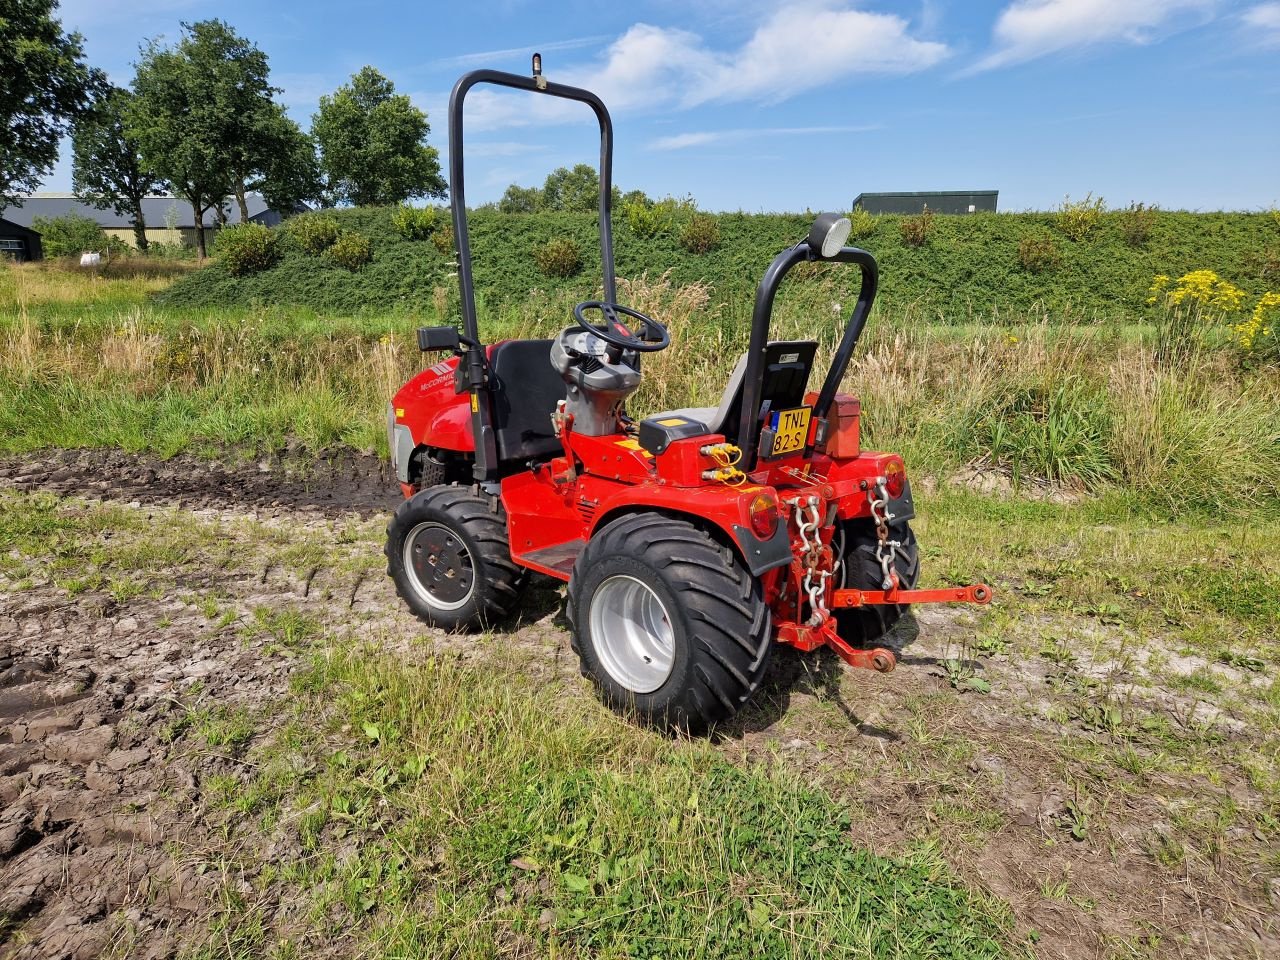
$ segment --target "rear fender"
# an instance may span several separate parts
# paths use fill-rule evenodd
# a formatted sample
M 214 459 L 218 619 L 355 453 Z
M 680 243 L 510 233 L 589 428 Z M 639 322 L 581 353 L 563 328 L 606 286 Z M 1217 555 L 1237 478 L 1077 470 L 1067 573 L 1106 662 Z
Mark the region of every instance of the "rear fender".
M 672 507 L 670 504 L 637 498 L 631 502 L 614 506 L 596 518 L 591 528 L 592 537 L 608 523 L 625 516 L 640 513 L 657 513 L 684 520 L 711 533 L 718 540 L 730 546 L 754 577 L 787 565 L 792 561 L 791 545 L 785 524 L 780 521 L 772 537 L 763 540 L 756 536 L 750 525 L 750 519 L 734 500 L 722 501 L 724 509 L 699 512 Z

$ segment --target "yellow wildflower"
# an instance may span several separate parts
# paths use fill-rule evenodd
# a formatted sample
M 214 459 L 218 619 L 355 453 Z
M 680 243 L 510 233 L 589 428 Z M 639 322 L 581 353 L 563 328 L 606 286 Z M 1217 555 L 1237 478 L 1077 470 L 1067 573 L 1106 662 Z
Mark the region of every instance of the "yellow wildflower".
M 1272 337 L 1273 323 L 1280 318 L 1280 293 L 1268 292 L 1260 297 L 1249 319 L 1233 326 L 1232 330 L 1240 346 L 1246 350 L 1252 350 L 1259 334 L 1267 338 Z
M 1169 275 L 1160 274 L 1155 276 L 1149 289 L 1149 296 L 1146 302 L 1149 306 L 1156 304 L 1170 281 Z

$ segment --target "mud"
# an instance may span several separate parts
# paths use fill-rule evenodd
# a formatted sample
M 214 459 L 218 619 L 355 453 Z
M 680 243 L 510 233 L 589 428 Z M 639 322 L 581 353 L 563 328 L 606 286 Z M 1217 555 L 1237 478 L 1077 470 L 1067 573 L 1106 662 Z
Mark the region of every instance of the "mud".
M 471 641 L 430 630 L 406 613 L 369 549 L 394 498 L 375 458 L 339 457 L 314 462 L 303 482 L 294 461 L 287 469 L 254 463 L 205 463 L 186 458 L 163 461 L 105 451 L 63 451 L 36 461 L 7 460 L 0 467 L 0 488 L 80 494 L 60 504 L 60 514 L 92 508 L 84 498 L 119 501 L 160 525 L 170 514 L 147 504 L 178 505 L 222 537 L 242 540 L 253 560 L 231 570 L 200 556 L 156 579 L 148 593 L 119 601 L 103 588 L 72 592 L 36 574 L 18 588 L 0 574 L 0 959 L 15 960 L 108 957 L 165 958 L 179 956 L 204 931 L 226 881 L 205 868 L 222 842 L 205 816 L 210 777 L 245 774 L 243 755 L 248 741 L 271 732 L 254 729 L 232 736 L 239 718 L 270 714 L 287 701 L 289 677 L 299 664 L 298 651 L 257 625 L 262 611 L 296 612 L 357 643 L 368 640 L 408 658 L 452 648 L 461 659 L 484 655 Z M 552 625 L 558 610 L 558 594 L 544 584 L 532 590 L 521 622 L 509 624 L 508 652 L 548 683 L 574 675 L 563 633 Z M 263 530 L 286 529 L 292 541 L 309 537 L 326 545 L 326 561 L 298 573 L 254 540 Z M 113 544 L 127 539 L 127 533 L 106 534 Z
M 217 460 L 205 460 L 184 454 L 168 459 L 106 448 L 41 451 L 37 456 L 0 459 L 0 481 L 22 491 L 44 490 L 61 495 L 76 495 L 196 508 L 207 507 L 269 511 L 306 511 L 332 516 L 354 513 L 365 516 L 393 510 L 399 492 L 387 464 L 376 456 L 344 450 L 306 458 L 289 449 L 252 460 L 233 450 Z
M 246 544 L 243 561 L 230 568 L 196 556 L 146 593 L 121 600 L 103 588 L 73 592 L 36 573 L 19 587 L 0 571 L 0 958 L 175 957 L 206 929 L 226 879 L 204 869 L 222 842 L 206 812 L 211 777 L 244 775 L 244 745 L 225 732 L 237 716 L 262 716 L 286 701 L 298 653 L 253 625 L 262 610 L 301 611 L 327 629 L 413 657 L 448 648 L 465 659 L 492 656 L 481 644 L 431 631 L 408 616 L 369 550 L 396 491 L 374 457 L 202 461 L 186 456 L 163 461 L 114 451 L 63 451 L 0 462 L 0 489 L 46 490 L 65 498 L 59 510 L 85 509 L 83 498 L 116 500 L 163 525 L 172 505 Z M 781 651 L 758 698 L 717 740 L 727 757 L 740 762 L 782 762 L 849 805 L 856 842 L 888 854 L 906 849 L 923 834 L 942 834 L 944 855 L 968 881 L 1005 899 L 1042 957 L 1280 955 L 1274 904 L 1251 876 L 1237 876 L 1226 861 L 1176 876 L 1156 868 L 1151 841 L 1169 826 L 1168 800 L 1200 789 L 1207 804 L 1240 785 L 1199 783 L 1119 795 L 1116 809 L 1093 809 L 1088 837 L 1076 841 L 1069 832 L 1079 776 L 1114 776 L 1114 770 L 1068 770 L 1056 748 L 1065 728 L 1052 714 L 1044 664 L 995 655 L 965 664 L 994 685 L 990 696 L 956 696 L 946 672 L 974 628 L 967 611 L 934 607 L 904 621 L 893 638 L 904 656 L 891 676 L 846 670 L 832 656 L 800 657 Z M 522 622 L 506 625 L 500 648 L 539 683 L 561 687 L 565 696 L 586 696 L 559 617 L 559 593 L 545 587 L 528 595 Z M 327 559 L 299 575 L 253 539 L 250 522 L 323 541 Z M 950 759 L 939 760 L 938 742 L 955 743 Z M 1227 717 L 1220 735 L 1240 736 Z

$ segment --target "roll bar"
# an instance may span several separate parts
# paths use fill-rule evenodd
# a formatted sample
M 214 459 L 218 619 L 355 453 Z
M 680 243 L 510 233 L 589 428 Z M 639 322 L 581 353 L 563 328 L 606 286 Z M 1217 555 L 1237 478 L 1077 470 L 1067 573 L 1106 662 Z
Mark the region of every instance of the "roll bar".
M 488 69 L 469 72 L 458 79 L 452 90 L 449 103 L 449 173 L 452 217 L 459 262 L 459 279 L 464 327 L 467 336 L 479 343 L 464 191 L 464 164 L 463 107 L 467 93 L 478 84 L 486 83 L 584 103 L 594 111 L 600 127 L 599 212 L 601 252 L 604 275 L 604 301 L 616 302 L 616 282 L 611 229 L 611 214 L 613 132 L 610 115 L 602 100 L 595 94 L 584 89 L 547 81 L 540 73 L 540 58 L 535 60 L 535 74 L 529 77 Z
M 458 277 L 465 342 L 468 346 L 465 357 L 465 381 L 472 394 L 472 421 L 476 450 L 474 476 L 477 481 L 485 482 L 497 480 L 498 457 L 493 429 L 490 398 L 486 389 L 486 357 L 478 326 L 465 200 L 464 165 L 463 107 L 467 93 L 477 84 L 490 84 L 584 103 L 594 111 L 600 127 L 599 208 L 599 226 L 605 302 L 615 303 L 617 299 L 611 225 L 613 129 L 607 108 L 597 95 L 584 89 L 548 81 L 542 74 L 541 55 L 534 53 L 532 77 L 488 69 L 473 71 L 463 75 L 453 86 L 448 106 L 449 172 L 452 217 L 458 260 Z
M 824 260 L 857 264 L 861 272 L 859 295 L 813 410 L 814 418 L 825 419 L 849 365 L 854 350 L 863 330 L 878 287 L 878 267 L 874 255 L 860 248 L 845 247 L 826 259 L 806 240 L 777 254 L 766 271 L 758 287 L 754 306 L 747 364 L 744 373 L 738 436 L 745 470 L 754 470 L 759 438 L 759 418 L 764 372 L 763 367 L 775 296 L 783 278 L 797 263 Z

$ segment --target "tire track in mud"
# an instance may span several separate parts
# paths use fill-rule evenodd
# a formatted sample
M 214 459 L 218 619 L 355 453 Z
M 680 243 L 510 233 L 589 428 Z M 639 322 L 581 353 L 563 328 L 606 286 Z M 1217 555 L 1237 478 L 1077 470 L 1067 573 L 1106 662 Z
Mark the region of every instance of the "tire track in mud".
M 289 451 L 251 460 L 233 450 L 220 459 L 206 460 L 185 453 L 169 459 L 105 448 L 45 450 L 37 454 L 0 459 L 0 479 L 17 489 L 192 508 L 207 507 L 268 512 L 306 511 L 332 517 L 356 513 L 364 517 L 393 510 L 400 493 L 386 463 L 376 456 L 348 451 L 325 452 L 310 458 Z
M 222 537 L 242 539 L 249 561 L 229 570 L 194 549 L 180 567 L 157 574 L 147 591 L 119 600 L 105 587 L 69 590 L 33 564 L 21 585 L 0 569 L 0 959 L 45 960 L 113 956 L 176 957 L 217 906 L 219 878 L 199 866 L 221 843 L 204 811 L 210 777 L 245 775 L 238 754 L 271 729 L 246 731 L 244 743 L 213 746 L 220 729 L 287 701 L 291 676 L 306 660 L 307 642 L 294 643 L 271 626 L 271 613 L 295 614 L 326 634 L 418 659 L 443 653 L 465 659 L 486 656 L 483 639 L 446 635 L 421 625 L 399 603 L 377 557 L 365 557 L 388 491 L 379 464 L 352 457 L 318 462 L 307 484 L 252 463 L 232 468 L 186 460 L 158 462 L 111 451 L 66 451 L 36 459 L 0 463 L 0 489 L 42 490 L 70 496 L 58 505 L 59 512 L 92 511 L 94 499 L 121 501 L 163 524 L 168 514 L 148 505 L 178 506 Z M 559 596 L 543 588 L 531 595 L 531 615 L 501 638 L 505 651 L 526 659 L 533 674 L 572 676 L 559 647 L 569 645 L 554 620 Z M 325 561 L 290 565 L 253 537 L 268 527 L 325 543 Z M 128 542 L 128 531 L 108 531 L 106 544 Z

